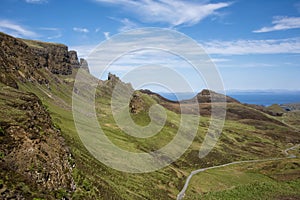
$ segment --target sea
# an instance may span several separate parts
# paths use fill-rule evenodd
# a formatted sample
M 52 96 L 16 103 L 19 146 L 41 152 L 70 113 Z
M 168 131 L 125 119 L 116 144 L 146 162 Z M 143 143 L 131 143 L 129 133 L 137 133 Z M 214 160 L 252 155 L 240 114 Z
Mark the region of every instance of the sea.
M 231 97 L 236 99 L 242 103 L 261 105 L 265 106 L 269 106 L 275 104 L 280 104 L 278 105 L 293 103 L 300 103 L 300 91 L 229 91 L 225 94 Z M 158 93 L 161 95 L 166 98 L 174 101 L 179 100 L 189 99 L 195 96 L 197 94 L 191 93 Z

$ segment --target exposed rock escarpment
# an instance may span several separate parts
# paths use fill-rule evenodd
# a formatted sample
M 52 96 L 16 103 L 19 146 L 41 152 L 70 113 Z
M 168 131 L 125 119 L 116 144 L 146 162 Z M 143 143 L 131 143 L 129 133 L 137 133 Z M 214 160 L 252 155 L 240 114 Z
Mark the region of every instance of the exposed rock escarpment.
M 49 78 L 49 74 L 66 75 L 73 74 L 73 70 L 82 66 L 78 59 L 76 51 L 69 51 L 67 46 L 60 44 L 48 43 L 29 40 L 18 39 L 0 32 L 0 196 L 4 199 L 32 199 L 35 197 L 46 199 L 56 199 L 69 198 L 71 193 L 75 190 L 75 184 L 72 175 L 72 158 L 69 150 L 65 145 L 64 139 L 61 135 L 59 128 L 54 125 L 49 114 L 39 98 L 35 94 L 17 90 L 22 83 L 30 82 L 38 84 L 52 84 Z M 87 61 L 84 68 L 88 69 Z
M 88 63 L 84 58 L 80 58 L 80 66 L 83 70 L 84 68 L 89 74 L 89 68 Z
M 34 192 L 39 191 L 39 195 L 43 193 L 47 199 L 57 197 L 62 190 L 65 194 L 63 196 L 68 197 L 69 193 L 75 189 L 75 185 L 71 174 L 72 168 L 70 165 L 71 155 L 64 143 L 64 139 L 61 137 L 60 132 L 53 124 L 50 116 L 38 97 L 31 93 L 22 92 L 6 86 L 1 85 L 0 96 L 0 126 L 1 130 L 0 139 L 0 173 L 2 181 L 0 196 L 6 199 L 12 198 L 15 199 L 32 199 Z
M 49 82 L 46 75 L 44 75 L 43 70 L 47 70 L 54 74 L 67 75 L 72 74 L 72 68 L 78 68 L 84 65 L 84 69 L 88 69 L 87 63 L 83 61 L 79 62 L 76 51 L 68 51 L 68 47 L 62 44 L 49 43 L 30 40 L 18 39 L 0 32 L 0 82 L 15 88 L 18 88 L 17 81 L 26 82 L 37 82 L 40 84 L 48 84 Z
M 68 56 L 70 60 L 70 63 L 72 68 L 76 68 L 80 67 L 80 64 L 78 59 L 77 52 L 73 50 L 72 50 L 68 52 Z

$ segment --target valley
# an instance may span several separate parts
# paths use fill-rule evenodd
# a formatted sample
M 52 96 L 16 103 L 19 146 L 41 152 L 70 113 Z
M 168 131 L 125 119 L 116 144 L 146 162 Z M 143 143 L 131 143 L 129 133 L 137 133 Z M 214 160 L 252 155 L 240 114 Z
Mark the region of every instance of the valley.
M 151 91 L 139 90 L 135 91 L 130 84 L 124 83 L 116 75 L 110 74 L 106 80 L 98 80 L 90 74 L 84 60 L 79 60 L 75 51 L 69 51 L 66 45 L 19 39 L 0 33 L 0 141 L 1 145 L 0 152 L 0 198 L 5 199 L 201 199 L 300 199 L 300 155 L 299 110 L 292 110 L 279 115 L 270 108 L 243 104 L 230 97 L 225 97 L 226 102 L 211 102 L 212 95 L 217 99 L 223 95 L 207 90 L 200 91 L 194 99 L 179 102 L 166 99 Z M 127 173 L 110 168 L 96 159 L 84 145 L 77 131 L 72 110 L 72 96 L 74 92 L 83 95 L 90 93 L 90 85 L 83 85 L 79 88 L 74 87 L 77 72 L 83 69 L 86 79 L 92 79 L 98 83 L 95 95 L 95 107 L 97 120 L 106 136 L 114 144 L 125 151 L 143 153 L 153 152 L 167 145 L 175 136 L 181 124 L 181 116 L 186 115 L 198 121 L 197 132 L 191 145 L 178 160 L 159 170 L 147 173 Z M 145 126 L 150 123 L 149 110 L 153 105 L 160 105 L 164 110 L 167 117 L 163 128 L 154 136 L 147 138 L 136 138 L 125 133 L 117 124 L 112 113 L 111 98 L 116 84 L 121 84 L 123 89 L 134 93 L 128 106 L 130 116 L 137 125 Z M 205 158 L 198 158 L 200 149 L 211 121 L 211 112 L 212 104 L 217 107 L 226 104 L 226 119 L 220 138 L 210 153 Z M 199 109 L 193 109 L 195 98 L 199 103 Z M 90 129 L 86 121 L 82 121 L 83 127 Z M 184 113 L 181 113 L 180 106 L 184 106 Z

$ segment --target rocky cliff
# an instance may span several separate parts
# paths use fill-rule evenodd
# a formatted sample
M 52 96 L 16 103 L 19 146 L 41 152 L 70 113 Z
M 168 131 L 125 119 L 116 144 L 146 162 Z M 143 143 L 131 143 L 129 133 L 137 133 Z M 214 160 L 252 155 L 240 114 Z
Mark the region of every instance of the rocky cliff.
M 49 74 L 66 75 L 71 75 L 76 68 L 83 67 L 88 70 L 87 62 L 83 59 L 79 60 L 76 51 L 69 51 L 67 46 L 60 44 L 49 43 L 15 38 L 0 32 L 0 199 L 31 199 L 35 198 L 52 199 L 61 199 L 70 198 L 72 192 L 76 189 L 72 174 L 73 159 L 69 150 L 65 143 L 60 131 L 59 127 L 54 125 L 47 109 L 39 98 L 34 94 L 18 89 L 21 84 L 29 82 L 48 85 L 53 84 L 49 78 Z
M 82 67 L 82 64 L 85 69 L 88 69 L 87 62 L 83 59 L 79 62 L 76 51 L 68 51 L 68 47 L 62 44 L 49 43 L 30 40 L 18 39 L 0 32 L 0 81 L 6 85 L 16 88 L 18 88 L 17 81 L 26 82 L 37 82 L 40 84 L 48 84 L 49 82 L 46 75 L 42 74 L 42 70 L 45 70 L 55 74 L 67 75 L 72 74 L 72 69 Z
M 49 114 L 38 97 L 34 94 L 20 91 L 0 84 L 0 172 L 0 196 L 4 199 L 31 199 L 34 197 L 41 197 L 49 199 L 68 197 L 75 187 L 71 172 L 72 172 L 71 154 L 66 146 L 59 130 L 54 125 Z

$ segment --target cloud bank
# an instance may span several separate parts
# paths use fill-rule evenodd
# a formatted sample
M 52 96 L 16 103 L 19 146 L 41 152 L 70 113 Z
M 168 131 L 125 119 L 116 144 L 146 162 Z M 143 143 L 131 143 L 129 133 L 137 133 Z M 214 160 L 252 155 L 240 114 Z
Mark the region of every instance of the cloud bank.
M 74 26 L 73 31 L 78 32 L 84 33 L 88 33 L 90 31 L 86 28 L 81 28 L 75 27 Z
M 267 27 L 263 27 L 260 29 L 252 31 L 255 33 L 263 33 L 267 32 L 276 31 L 292 29 L 300 28 L 300 17 L 289 17 L 283 16 L 285 17 L 279 16 L 276 17 L 275 16 L 272 22 L 273 26 Z
M 27 28 L 24 27 L 24 26 L 17 23 L 13 21 L 9 20 L 1 20 L 0 18 L 0 31 L 11 35 L 17 37 L 37 37 L 38 35 L 38 34 L 32 31 Z
M 132 0 L 93 0 L 100 3 L 105 3 L 118 6 L 122 6 L 126 10 L 130 12 L 134 13 L 138 15 L 142 21 L 149 22 L 153 22 L 166 23 L 172 26 L 187 25 L 193 25 L 198 23 L 205 18 L 211 15 L 216 14 L 217 10 L 230 6 L 232 4 L 230 2 L 208 3 L 210 1 L 205 1 L 195 2 L 179 0 L 142 0 L 138 1 Z

